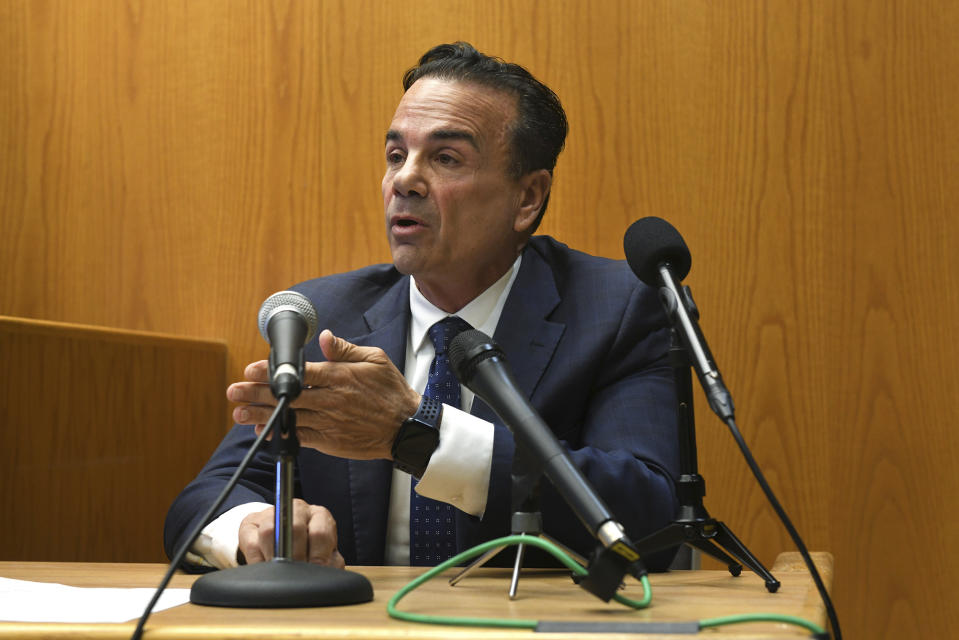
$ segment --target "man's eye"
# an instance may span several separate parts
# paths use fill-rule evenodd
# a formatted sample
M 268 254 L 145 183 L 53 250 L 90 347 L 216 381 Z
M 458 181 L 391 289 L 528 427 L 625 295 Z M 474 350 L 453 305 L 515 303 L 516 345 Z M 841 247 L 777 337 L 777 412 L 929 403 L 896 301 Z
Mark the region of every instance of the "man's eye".
M 437 157 L 437 163 L 444 165 L 451 165 L 456 163 L 456 159 L 452 156 L 448 154 L 439 154 Z

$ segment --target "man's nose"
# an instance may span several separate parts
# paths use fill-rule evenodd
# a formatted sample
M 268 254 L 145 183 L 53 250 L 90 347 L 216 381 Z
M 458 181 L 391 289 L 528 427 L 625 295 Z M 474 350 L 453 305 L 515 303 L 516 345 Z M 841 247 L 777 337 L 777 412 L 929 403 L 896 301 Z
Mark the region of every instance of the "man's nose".
M 392 187 L 397 194 L 409 197 L 413 196 L 424 197 L 428 194 L 427 182 L 421 164 L 417 158 L 408 157 L 401 168 L 394 174 Z

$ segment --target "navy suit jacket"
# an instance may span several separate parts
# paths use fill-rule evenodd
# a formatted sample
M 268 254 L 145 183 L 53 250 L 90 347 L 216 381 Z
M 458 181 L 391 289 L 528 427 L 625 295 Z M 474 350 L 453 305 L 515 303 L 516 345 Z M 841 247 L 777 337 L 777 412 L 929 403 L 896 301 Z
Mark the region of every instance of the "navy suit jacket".
M 535 236 L 526 247 L 520 269 L 504 307 L 494 338 L 506 355 L 518 384 L 634 541 L 670 523 L 678 506 L 674 485 L 679 465 L 673 374 L 666 357 L 670 337 L 656 292 L 639 281 L 623 262 L 599 258 L 575 251 L 546 236 Z M 392 468 L 387 460 L 360 461 L 337 458 L 304 447 L 297 459 L 297 494 L 309 503 L 326 506 L 336 519 L 340 551 L 349 565 L 383 565 Z M 376 265 L 352 272 L 311 280 L 292 287 L 312 300 L 320 316 L 320 326 L 356 344 L 381 347 L 401 371 L 404 367 L 409 321 L 409 279 L 390 265 Z M 477 396 L 470 412 L 494 424 L 494 452 L 486 511 L 482 519 L 457 511 L 457 552 L 510 532 L 513 437 L 490 408 Z M 226 482 L 255 438 L 250 425 L 235 425 L 198 476 L 177 498 L 167 516 L 164 536 L 167 553 L 171 555 Z M 545 478 L 542 482 L 541 505 L 545 533 L 586 556 L 597 546 L 591 535 Z M 273 459 L 261 452 L 220 511 L 251 501 L 274 502 Z M 669 551 L 644 558 L 649 569 L 664 569 L 673 554 Z M 307 361 L 324 359 L 315 341 L 305 349 Z M 535 554 L 525 565 L 543 564 Z

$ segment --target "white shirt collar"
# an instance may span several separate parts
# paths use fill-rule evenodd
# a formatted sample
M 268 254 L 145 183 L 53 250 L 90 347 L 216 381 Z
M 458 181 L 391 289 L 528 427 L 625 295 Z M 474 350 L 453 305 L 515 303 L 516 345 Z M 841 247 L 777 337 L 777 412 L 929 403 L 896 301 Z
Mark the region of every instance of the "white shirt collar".
M 474 328 L 490 336 L 494 333 L 510 290 L 518 272 L 522 259 L 521 253 L 506 273 L 492 285 L 454 314 L 449 314 L 431 303 L 419 291 L 414 279 L 411 275 L 410 298 L 411 319 L 410 330 L 410 344 L 416 353 L 428 343 L 432 347 L 427 338 L 428 330 L 433 324 L 449 315 L 455 315 L 466 321 Z

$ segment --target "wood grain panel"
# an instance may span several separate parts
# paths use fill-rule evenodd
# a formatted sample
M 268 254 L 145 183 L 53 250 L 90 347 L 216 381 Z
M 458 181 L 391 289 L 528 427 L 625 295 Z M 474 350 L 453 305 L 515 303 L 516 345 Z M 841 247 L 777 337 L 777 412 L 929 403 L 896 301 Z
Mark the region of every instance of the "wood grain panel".
M 0 313 L 225 340 L 230 346 L 229 379 L 268 351 L 255 329 L 255 311 L 266 296 L 297 281 L 387 259 L 379 192 L 382 137 L 400 94 L 400 74 L 434 43 L 459 39 L 527 66 L 562 96 L 572 127 L 542 231 L 592 253 L 620 258 L 623 232 L 636 217 L 665 216 L 683 233 L 695 257 L 689 281 L 701 309 L 703 326 L 736 400 L 743 433 L 809 545 L 837 556 L 836 597 L 849 637 L 944 636 L 959 623 L 954 607 L 959 557 L 946 546 L 959 532 L 952 506 L 959 486 L 955 320 L 959 295 L 951 283 L 958 271 L 959 82 L 953 68 L 959 57 L 959 7 L 946 0 L 813 0 L 804 3 L 673 0 L 532 3 L 521 0 L 427 0 L 399 5 L 366 0 L 150 3 L 137 0 L 9 1 L 0 8 Z M 789 543 L 725 431 L 700 402 L 700 456 L 711 513 L 727 522 L 767 564 Z
M 226 345 L 214 342 L 0 316 L 0 421 L 3 425 L 5 445 L 0 450 L 0 513 L 4 513 L 4 526 L 0 528 L 0 559 L 63 561 L 163 561 L 162 528 L 166 510 L 187 481 L 197 473 L 223 435 L 228 414 L 225 397 Z

